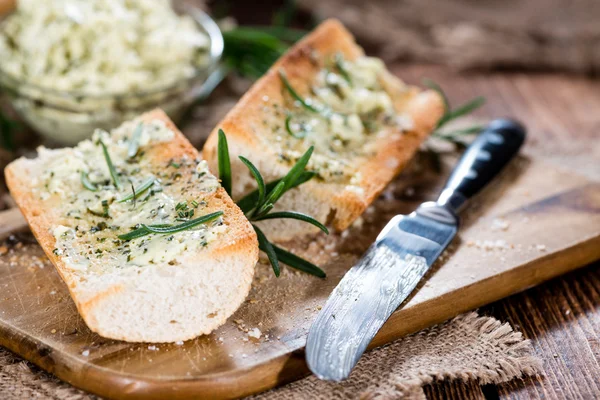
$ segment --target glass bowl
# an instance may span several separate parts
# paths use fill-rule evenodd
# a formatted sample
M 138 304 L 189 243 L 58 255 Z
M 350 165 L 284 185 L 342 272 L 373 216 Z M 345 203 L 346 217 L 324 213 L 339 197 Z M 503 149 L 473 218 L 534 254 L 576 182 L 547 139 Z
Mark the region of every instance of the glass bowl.
M 176 122 L 186 109 L 203 92 L 203 88 L 212 73 L 218 72 L 218 66 L 223 50 L 223 37 L 219 28 L 213 19 L 200 9 L 183 0 L 173 2 L 174 9 L 179 14 L 184 13 L 191 16 L 209 39 L 206 62 L 201 66 L 197 67 L 192 77 L 183 79 L 171 85 L 146 91 L 116 94 L 106 94 L 94 95 L 73 91 L 62 91 L 41 87 L 16 78 L 3 71 L 0 59 L 0 90 L 4 92 L 12 106 L 22 118 L 26 122 L 35 130 L 55 143 L 66 145 L 71 145 L 91 136 L 95 128 L 109 130 L 146 111 L 156 108 L 163 110 Z

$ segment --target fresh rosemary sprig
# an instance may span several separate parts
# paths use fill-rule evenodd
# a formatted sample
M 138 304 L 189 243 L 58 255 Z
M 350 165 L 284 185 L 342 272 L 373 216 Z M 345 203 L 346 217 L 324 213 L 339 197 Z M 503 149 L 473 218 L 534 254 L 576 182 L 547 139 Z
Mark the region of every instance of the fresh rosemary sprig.
M 290 83 L 284 70 L 280 69 L 278 72 L 281 80 L 284 86 L 287 90 L 294 100 L 298 101 L 302 107 L 311 112 L 316 113 L 320 113 L 320 110 L 308 102 L 301 96 L 297 92 Z
M 453 110 L 447 96 L 439 85 L 430 79 L 424 79 L 422 84 L 436 91 L 442 97 L 444 104 L 444 115 L 440 118 L 432 135 L 438 138 L 452 143 L 460 147 L 464 147 L 465 143 L 461 140 L 464 136 L 476 133 L 482 129 L 482 125 L 475 125 L 465 128 L 459 129 L 452 131 L 445 131 L 440 129 L 451 121 L 471 113 L 482 106 L 485 102 L 485 98 L 481 96 L 476 97 L 464 104 L 454 109 Z
M 251 161 L 242 156 L 238 157 L 247 167 L 257 183 L 257 189 L 236 203 L 242 210 L 250 222 L 279 218 L 291 218 L 309 223 L 328 233 L 328 229 L 318 221 L 310 216 L 301 213 L 290 211 L 270 213 L 276 203 L 287 191 L 304 183 L 314 177 L 316 173 L 305 170 L 313 151 L 311 146 L 283 178 L 266 184 L 261 174 Z M 256 225 L 252 224 L 257 236 L 260 250 L 266 253 L 276 276 L 280 276 L 280 268 L 279 261 L 283 262 L 291 267 L 319 277 L 326 277 L 325 273 L 315 265 L 272 244 Z M 229 153 L 224 132 L 220 129 L 218 137 L 224 136 L 218 141 L 219 170 L 220 180 L 231 180 L 231 171 Z
M 152 234 L 162 234 L 162 235 L 175 233 L 187 230 L 195 227 L 199 225 L 210 221 L 224 214 L 223 211 L 218 211 L 213 213 L 202 216 L 192 220 L 187 221 L 177 225 L 149 225 L 141 224 L 140 227 L 126 234 L 118 235 L 119 240 L 126 241 Z
M 221 180 L 221 184 L 227 193 L 231 196 L 232 179 L 231 174 L 231 167 L 228 149 L 227 139 L 222 129 L 219 129 L 218 134 L 218 160 L 219 176 Z
M 298 139 L 302 139 L 306 136 L 307 132 L 304 130 L 300 130 L 299 132 L 295 132 L 292 128 L 291 123 L 292 116 L 293 117 L 291 113 L 288 113 L 285 120 L 285 127 L 287 132 L 293 137 Z
M 245 214 L 250 211 L 257 202 L 259 197 L 259 193 L 258 189 L 252 192 L 251 192 L 244 197 L 238 201 L 236 203 Z M 308 181 L 318 174 L 313 171 L 304 171 L 296 181 L 292 187 L 292 188 L 300 185 Z M 271 191 L 280 181 L 280 179 L 270 182 L 265 185 L 266 191 Z
M 111 178 L 116 188 L 118 189 L 122 188 L 118 178 L 118 174 L 116 170 L 109 154 L 106 146 L 102 140 L 98 140 L 102 148 L 104 156 L 105 159 L 108 167 Z
M 223 60 L 228 67 L 243 76 L 256 79 L 265 74 L 270 67 L 289 47 L 306 33 L 304 31 L 286 28 L 281 26 L 267 26 L 263 27 L 253 26 L 242 26 L 223 32 L 224 44 Z

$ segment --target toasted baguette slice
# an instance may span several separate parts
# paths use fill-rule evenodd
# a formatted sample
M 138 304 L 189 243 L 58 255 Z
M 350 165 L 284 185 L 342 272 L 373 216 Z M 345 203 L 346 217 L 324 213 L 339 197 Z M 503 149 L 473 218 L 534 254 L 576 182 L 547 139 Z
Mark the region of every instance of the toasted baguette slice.
M 38 241 L 66 284 L 81 315 L 91 330 L 105 337 L 134 342 L 172 342 L 185 340 L 209 333 L 221 325 L 240 305 L 248 294 L 258 256 L 257 240 L 251 225 L 212 175 L 201 170 L 206 167 L 196 151 L 162 111 L 156 110 L 118 128 L 110 134 L 97 132 L 93 141 L 84 141 L 76 147 L 56 150 L 40 149 L 37 159 L 17 159 L 5 169 L 8 186 Z M 117 236 L 129 232 L 138 224 L 181 224 L 175 220 L 177 203 L 186 201 L 188 206 L 181 209 L 191 219 L 218 211 L 225 212 L 222 217 L 188 230 L 167 235 L 155 234 L 131 240 L 119 240 Z M 117 170 L 126 172 L 136 185 L 151 175 L 161 182 L 137 196 L 136 201 L 118 202 L 133 191 L 125 176 L 120 176 L 121 190 L 110 187 L 111 177 L 98 140 L 102 139 Z M 80 176 L 81 169 L 89 173 L 88 179 L 103 180 L 104 187 L 95 192 L 84 189 Z M 127 160 L 128 145 L 137 129 L 143 127 L 144 133 L 138 136 L 140 145 L 137 158 Z M 113 196 L 107 210 L 93 204 L 95 200 Z
M 203 155 L 212 171 L 217 171 L 217 133 L 220 128 L 226 133 L 230 149 L 234 177 L 233 198 L 237 199 L 255 188 L 253 179 L 237 156 L 242 155 L 251 160 L 263 174 L 266 182 L 282 177 L 291 166 L 291 162 L 282 161 L 281 150 L 276 148 L 275 141 L 290 140 L 284 128 L 286 115 L 282 108 L 297 110 L 299 106 L 286 89 L 279 74 L 283 70 L 292 86 L 303 98 L 312 97 L 311 88 L 318 74 L 324 67 L 324 60 L 338 53 L 346 60 L 351 61 L 364 57 L 363 51 L 355 42 L 351 34 L 336 20 L 329 20 L 324 22 L 287 52 L 244 96 L 217 126 L 208 139 L 203 150 Z M 370 147 L 368 155 L 348 158 L 348 163 L 358 167 L 351 182 L 338 182 L 327 179 L 314 179 L 283 196 L 276 208 L 300 211 L 311 215 L 323 223 L 332 224 L 335 229 L 344 230 L 362 213 L 384 188 L 404 167 L 433 128 L 443 113 L 443 101 L 435 91 L 424 91 L 406 85 L 383 69 L 378 76 L 378 81 L 391 100 L 393 110 L 408 122 L 403 129 L 386 127 L 383 131 L 370 134 L 364 143 Z M 299 235 L 315 231 L 312 226 L 302 222 L 288 219 L 264 221 L 260 223 L 272 240 L 289 240 Z M 301 151 L 308 149 L 309 145 L 305 144 Z M 313 160 L 319 152 L 316 148 Z

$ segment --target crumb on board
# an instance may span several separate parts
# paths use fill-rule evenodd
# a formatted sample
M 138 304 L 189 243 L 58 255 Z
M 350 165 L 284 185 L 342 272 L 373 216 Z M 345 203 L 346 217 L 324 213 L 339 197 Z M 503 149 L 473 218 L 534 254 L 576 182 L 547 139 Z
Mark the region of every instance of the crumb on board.
M 509 226 L 509 222 L 501 218 L 494 218 L 492 222 L 492 226 L 491 227 L 492 231 L 504 231 L 508 230 Z
M 90 355 L 90 351 L 88 350 L 84 350 L 81 354 L 83 355 L 81 356 L 88 357 Z
M 466 243 L 468 247 L 475 247 L 487 251 L 500 250 L 504 250 L 509 249 L 515 247 L 510 245 L 504 240 L 498 239 L 500 240 L 470 240 Z
M 248 337 L 250 337 L 256 339 L 260 339 L 261 335 L 262 337 L 262 332 L 257 328 L 255 327 L 247 333 Z
M 547 246 L 543 244 L 538 244 L 537 246 L 536 244 L 536 249 L 541 252 L 545 252 L 547 250 Z

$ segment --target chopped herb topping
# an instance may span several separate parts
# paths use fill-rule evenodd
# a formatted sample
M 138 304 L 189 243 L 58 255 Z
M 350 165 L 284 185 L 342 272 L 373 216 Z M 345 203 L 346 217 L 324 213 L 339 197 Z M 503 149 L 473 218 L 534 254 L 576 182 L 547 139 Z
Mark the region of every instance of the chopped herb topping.
M 98 187 L 89 180 L 88 174 L 83 171 L 81 173 L 81 182 L 85 189 L 95 192 L 98 190 Z
M 156 178 L 152 177 L 141 183 L 137 188 L 132 187 L 132 193 L 126 196 L 117 202 L 121 203 L 132 200 L 134 200 L 149 189 L 155 184 L 156 180 Z
M 116 170 L 109 154 L 108 150 L 106 146 L 102 140 L 99 141 L 99 142 L 102 148 L 104 156 L 105 159 L 108 167 L 111 178 L 114 184 L 117 189 L 120 189 L 121 187 L 118 177 L 118 174 Z

